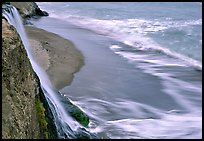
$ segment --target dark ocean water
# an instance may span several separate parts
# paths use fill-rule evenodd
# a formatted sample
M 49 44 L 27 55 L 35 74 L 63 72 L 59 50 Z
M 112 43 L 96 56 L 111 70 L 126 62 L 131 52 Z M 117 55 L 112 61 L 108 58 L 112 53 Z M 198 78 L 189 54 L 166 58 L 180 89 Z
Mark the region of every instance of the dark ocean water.
M 71 85 L 62 89 L 60 92 L 67 96 L 86 113 L 90 116 L 91 122 L 87 130 L 96 134 L 102 138 L 202 138 L 202 13 L 202 5 L 199 3 L 131 3 L 89 3 L 46 3 L 37 2 L 40 8 L 50 13 L 50 17 L 44 17 L 37 20 L 33 20 L 34 26 L 59 34 L 59 35 L 72 41 L 83 54 L 85 58 L 85 64 L 79 72 L 75 74 L 75 77 Z

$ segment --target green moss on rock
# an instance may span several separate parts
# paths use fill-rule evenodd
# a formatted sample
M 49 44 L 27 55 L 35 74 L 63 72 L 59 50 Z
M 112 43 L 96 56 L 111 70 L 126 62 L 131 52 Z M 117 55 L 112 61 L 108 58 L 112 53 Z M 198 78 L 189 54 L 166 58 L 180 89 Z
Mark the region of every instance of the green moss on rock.
M 47 126 L 48 124 L 45 113 L 45 110 L 42 103 L 41 104 L 40 97 L 38 96 L 36 96 L 35 107 L 37 112 L 38 122 L 39 120 L 40 131 L 43 135 L 44 140 L 45 139 L 48 139 L 48 130 Z
M 63 103 L 66 110 L 72 117 L 73 118 L 77 121 L 82 125 L 84 126 L 88 126 L 89 122 L 89 118 L 88 115 L 85 114 L 80 108 L 75 105 L 66 97 L 62 96 L 62 98 L 61 98 Z
M 81 111 L 78 107 L 72 106 L 74 107 L 71 107 L 70 113 L 72 117 L 73 117 L 80 123 L 84 126 L 88 126 L 89 122 L 89 120 L 88 116 Z

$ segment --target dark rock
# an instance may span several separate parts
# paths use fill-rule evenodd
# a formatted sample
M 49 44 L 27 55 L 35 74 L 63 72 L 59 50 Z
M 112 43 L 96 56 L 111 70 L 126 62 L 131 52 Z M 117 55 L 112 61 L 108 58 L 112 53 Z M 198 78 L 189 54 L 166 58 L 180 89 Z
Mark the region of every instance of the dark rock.
M 16 8 L 19 12 L 22 18 L 25 19 L 30 18 L 36 16 L 49 16 L 49 15 L 46 11 L 42 11 L 35 2 L 10 2 L 11 4 L 12 5 L 16 7 Z
M 36 15 L 43 16 L 49 16 L 49 14 L 45 11 L 40 10 L 40 8 L 36 8 Z

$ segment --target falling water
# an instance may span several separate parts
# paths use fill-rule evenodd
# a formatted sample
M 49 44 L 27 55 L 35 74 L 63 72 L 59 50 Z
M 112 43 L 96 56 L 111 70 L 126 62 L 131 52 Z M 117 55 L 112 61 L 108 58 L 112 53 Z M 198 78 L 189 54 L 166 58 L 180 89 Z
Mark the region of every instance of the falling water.
M 85 130 L 83 126 L 82 126 L 69 115 L 64 108 L 61 103 L 59 99 L 60 92 L 55 89 L 49 79 L 46 73 L 36 62 L 32 55 L 32 53 L 29 44 L 27 40 L 27 36 L 26 36 L 24 27 L 23 26 L 21 18 L 16 8 L 10 5 L 2 5 L 2 13 L 9 23 L 14 26 L 19 34 L 24 45 L 29 59 L 33 68 L 40 80 L 41 87 L 45 95 L 47 101 L 54 116 L 55 125 L 56 125 L 59 138 L 77 138 L 78 135 L 79 137 L 79 129 L 83 135 L 85 134 L 89 136 L 89 138 L 92 138 L 90 133 L 89 133 Z

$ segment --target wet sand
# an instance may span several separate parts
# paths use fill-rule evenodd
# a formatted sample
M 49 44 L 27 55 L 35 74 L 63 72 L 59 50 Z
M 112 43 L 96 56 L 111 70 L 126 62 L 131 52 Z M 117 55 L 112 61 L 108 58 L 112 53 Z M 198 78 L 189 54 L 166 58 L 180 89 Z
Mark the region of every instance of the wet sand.
M 39 64 L 47 73 L 51 81 L 55 87 L 59 90 L 68 85 L 72 82 L 73 76 L 82 66 L 84 63 L 83 58 L 84 58 L 80 51 L 75 47 L 73 43 L 68 40 L 61 37 L 56 34 L 34 27 L 29 26 L 25 26 L 26 33 L 28 37 L 28 40 L 34 56 Z

